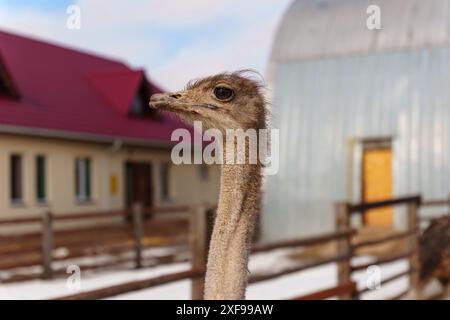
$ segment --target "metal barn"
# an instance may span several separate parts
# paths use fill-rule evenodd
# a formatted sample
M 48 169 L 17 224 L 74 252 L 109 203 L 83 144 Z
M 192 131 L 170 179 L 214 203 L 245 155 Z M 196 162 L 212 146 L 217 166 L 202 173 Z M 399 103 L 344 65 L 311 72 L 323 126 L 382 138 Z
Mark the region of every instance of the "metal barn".
M 332 230 L 334 226 L 333 206 L 336 201 L 367 201 L 418 193 L 425 198 L 445 198 L 450 192 L 450 0 L 295 0 L 286 12 L 274 41 L 268 75 L 273 101 L 273 128 L 280 128 L 280 169 L 277 175 L 268 176 L 264 199 L 264 211 L 262 219 L 262 238 L 267 241 L 309 235 Z M 402 215 L 388 210 L 365 223 L 398 226 L 402 224 Z M 380 7 L 381 29 L 370 30 L 365 23 L 370 15 L 366 11 L 372 4 Z

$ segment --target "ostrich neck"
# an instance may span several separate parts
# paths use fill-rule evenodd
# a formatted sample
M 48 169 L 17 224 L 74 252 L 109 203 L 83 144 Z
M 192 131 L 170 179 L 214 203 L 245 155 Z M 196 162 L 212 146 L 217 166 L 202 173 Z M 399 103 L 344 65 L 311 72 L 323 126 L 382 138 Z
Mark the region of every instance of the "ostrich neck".
M 248 275 L 248 257 L 257 215 L 259 211 L 260 203 L 261 171 L 261 164 L 250 164 L 245 164 L 223 164 L 222 169 L 220 197 L 210 245 L 205 285 L 205 299 L 244 299 Z M 229 150 L 225 145 L 224 154 Z

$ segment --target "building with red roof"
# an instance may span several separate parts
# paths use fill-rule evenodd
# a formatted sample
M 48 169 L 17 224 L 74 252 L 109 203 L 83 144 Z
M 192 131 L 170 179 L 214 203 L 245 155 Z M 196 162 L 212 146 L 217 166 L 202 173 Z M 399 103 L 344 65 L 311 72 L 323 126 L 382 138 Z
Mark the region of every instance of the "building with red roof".
M 6 187 L 0 189 L 0 216 L 10 214 L 23 215 L 41 212 L 45 206 L 57 213 L 115 209 L 129 206 L 138 200 L 148 206 L 205 202 L 214 202 L 217 194 L 218 170 L 192 165 L 172 166 L 170 158 L 171 134 L 177 128 L 192 129 L 166 114 L 157 114 L 148 107 L 149 96 L 160 90 L 147 76 L 143 70 L 134 70 L 123 63 L 40 41 L 0 31 L 0 170 L 1 184 Z

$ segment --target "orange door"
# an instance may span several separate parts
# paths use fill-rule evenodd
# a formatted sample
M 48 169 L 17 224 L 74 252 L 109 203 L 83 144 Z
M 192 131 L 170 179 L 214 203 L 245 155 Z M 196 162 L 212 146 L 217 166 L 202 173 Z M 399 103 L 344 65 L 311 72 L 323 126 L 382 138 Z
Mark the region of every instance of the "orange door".
M 393 195 L 392 159 L 392 149 L 382 148 L 384 149 L 373 149 L 365 150 L 363 156 L 363 202 L 369 202 L 391 199 Z M 372 209 L 367 211 L 365 215 L 364 221 L 366 225 L 381 226 L 393 226 L 393 211 L 392 207 L 385 207 L 387 208 Z

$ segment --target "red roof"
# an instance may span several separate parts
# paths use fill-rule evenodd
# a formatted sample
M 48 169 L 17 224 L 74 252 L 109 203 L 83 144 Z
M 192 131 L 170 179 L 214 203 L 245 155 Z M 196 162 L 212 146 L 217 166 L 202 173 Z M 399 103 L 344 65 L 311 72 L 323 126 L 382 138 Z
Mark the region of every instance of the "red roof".
M 10 82 L 19 95 L 18 99 L 0 95 L 0 131 L 15 127 L 16 132 L 45 132 L 70 137 L 83 137 L 108 141 L 118 139 L 133 143 L 165 144 L 170 143 L 170 137 L 173 130 L 180 127 L 187 127 L 178 121 L 164 114 L 158 117 L 138 117 L 129 115 L 132 101 L 144 81 L 147 81 L 143 70 L 133 70 L 122 63 L 43 42 L 0 31 L 0 64 L 3 64 Z M 152 93 L 160 91 L 153 83 L 147 83 Z

